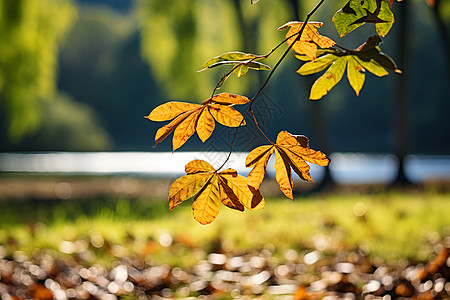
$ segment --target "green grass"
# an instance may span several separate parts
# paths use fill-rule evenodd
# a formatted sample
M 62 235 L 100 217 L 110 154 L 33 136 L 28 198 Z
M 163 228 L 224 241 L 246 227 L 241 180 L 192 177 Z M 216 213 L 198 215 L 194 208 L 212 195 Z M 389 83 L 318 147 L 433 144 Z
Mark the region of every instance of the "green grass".
M 373 194 L 323 194 L 302 198 L 292 201 L 284 198 L 276 199 L 266 199 L 266 208 L 257 212 L 248 211 L 241 213 L 222 206 L 218 217 L 211 225 L 203 226 L 193 220 L 190 200 L 169 213 L 166 201 L 149 200 L 101 199 L 58 201 L 53 202 L 43 201 L 12 203 L 0 203 L 0 244 L 7 256 L 19 250 L 28 253 L 45 250 L 53 255 L 66 255 L 59 252 L 66 244 L 91 250 L 91 257 L 84 259 L 89 263 L 101 262 L 107 264 L 115 257 L 138 255 L 156 263 L 167 263 L 183 266 L 193 264 L 201 252 L 213 250 L 219 244 L 228 249 L 247 251 L 264 248 L 274 249 L 281 257 L 287 249 L 295 249 L 301 253 L 315 249 L 332 254 L 358 247 L 373 257 L 379 257 L 386 261 L 397 261 L 403 259 L 426 261 L 433 252 L 431 245 L 439 240 L 450 236 L 450 194 L 425 192 L 415 193 L 399 193 L 392 192 Z M 162 236 L 167 238 L 168 233 L 174 242 L 171 247 L 163 247 L 159 241 Z M 101 247 L 95 247 L 96 240 Z

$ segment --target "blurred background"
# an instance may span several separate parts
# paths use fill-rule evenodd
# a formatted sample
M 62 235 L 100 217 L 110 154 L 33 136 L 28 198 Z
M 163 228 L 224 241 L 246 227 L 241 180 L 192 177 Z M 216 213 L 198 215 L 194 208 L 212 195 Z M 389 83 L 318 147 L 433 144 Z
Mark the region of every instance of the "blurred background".
M 170 139 L 153 148 L 155 131 L 163 125 L 143 118 L 156 106 L 170 100 L 201 102 L 208 97 L 216 83 L 227 70 L 218 68 L 198 73 L 204 61 L 221 53 L 238 50 L 260 54 L 267 53 L 284 38 L 285 33 L 275 29 L 290 20 L 303 18 L 313 5 L 310 1 L 285 0 L 251 5 L 245 1 L 178 1 L 167 3 L 156 1 L 47 0 L 39 1 L 1 1 L 0 90 L 0 151 L 9 153 L 69 151 L 171 151 Z M 301 63 L 292 56 L 288 57 L 265 90 L 256 113 L 264 130 L 273 139 L 281 129 L 309 136 L 312 148 L 325 150 L 328 154 L 353 152 L 396 155 L 387 158 L 394 167 L 409 158 L 409 168 L 418 159 L 407 155 L 433 155 L 432 164 L 441 168 L 429 169 L 427 174 L 434 173 L 440 178 L 449 164 L 442 155 L 449 155 L 450 139 L 446 138 L 450 129 L 447 113 L 450 109 L 447 92 L 450 65 L 448 24 L 450 9 L 447 1 L 418 1 L 408 1 L 408 7 L 404 12 L 398 4 L 393 7 L 397 20 L 380 48 L 394 59 L 403 71 L 403 75 L 394 74 L 381 78 L 368 74 L 360 98 L 356 96 L 345 79 L 320 101 L 308 101 L 309 90 L 316 76 L 302 77 L 295 73 Z M 330 1 L 317 12 L 313 19 L 326 23 L 320 32 L 330 37 L 346 48 L 356 48 L 375 32 L 372 25 L 363 26 L 343 38 L 339 38 L 331 21 L 332 13 L 341 7 L 343 3 Z M 180 151 L 228 151 L 232 132 L 220 126 L 205 145 L 194 135 Z M 231 78 L 221 90 L 252 96 L 258 89 L 266 74 L 252 71 L 241 79 Z M 235 150 L 247 152 L 265 142 L 251 125 L 240 132 Z M 11 163 L 12 156 L 2 156 L 2 171 L 20 171 L 21 167 Z M 273 66 L 282 50 L 267 61 Z M 421 180 L 420 174 L 416 173 L 408 180 Z M 388 176 L 396 177 L 394 169 Z M 343 156 L 337 156 L 336 165 Z
M 261 127 L 272 140 L 282 130 L 308 136 L 312 148 L 326 152 L 333 159 L 329 168 L 311 167 L 314 184 L 295 182 L 296 202 L 281 197 L 272 166 L 261 188 L 267 202 L 264 211 L 239 213 L 224 208 L 211 226 L 201 226 L 192 219 L 192 201 L 187 201 L 169 213 L 166 196 L 171 183 L 184 172 L 184 165 L 195 157 L 219 166 L 227 155 L 234 130 L 218 125 L 206 144 L 193 135 L 183 147 L 172 154 L 171 136 L 154 148 L 154 133 L 164 124 L 143 118 L 155 107 L 170 100 L 202 103 L 228 68 L 197 72 L 208 59 L 230 50 L 266 54 L 284 39 L 286 32 L 275 30 L 290 20 L 303 19 L 316 3 L 304 0 L 263 0 L 252 6 L 249 0 L 0 0 L 0 299 L 147 299 L 151 297 L 225 299 L 267 294 L 274 299 L 281 295 L 296 295 L 296 299 L 312 299 L 327 296 L 355 299 L 363 293 L 371 299 L 423 296 L 419 299 L 448 299 L 450 292 L 450 225 L 449 220 L 450 144 L 449 93 L 450 75 L 450 0 L 410 0 L 392 4 L 396 20 L 380 48 L 394 59 L 403 73 L 379 78 L 369 73 L 358 98 L 345 78 L 321 101 L 308 101 L 309 89 L 317 76 L 302 77 L 295 72 L 302 63 L 289 54 L 253 107 Z M 340 39 L 330 19 L 347 1 L 325 1 L 312 20 L 325 22 L 320 33 L 334 39 L 341 46 L 354 50 L 376 31 L 368 24 Z M 247 152 L 266 142 L 250 122 L 240 130 L 228 165 L 244 175 L 250 171 L 243 166 Z M 251 70 L 241 79 L 232 76 L 220 90 L 253 97 L 268 74 Z M 286 48 L 279 49 L 265 63 L 273 66 Z

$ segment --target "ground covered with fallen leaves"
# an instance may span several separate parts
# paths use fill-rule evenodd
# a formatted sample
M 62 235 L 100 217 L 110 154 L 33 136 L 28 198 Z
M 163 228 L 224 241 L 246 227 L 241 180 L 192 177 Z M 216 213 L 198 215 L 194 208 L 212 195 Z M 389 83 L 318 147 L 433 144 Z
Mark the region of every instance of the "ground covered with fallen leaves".
M 345 251 L 333 255 L 317 250 L 299 252 L 293 249 L 286 250 L 283 257 L 274 256 L 275 246 L 267 245 L 264 249 L 241 252 L 227 248 L 219 243 L 208 253 L 199 249 L 191 249 L 198 260 L 189 267 L 183 267 L 166 264 L 154 264 L 143 259 L 139 256 L 130 256 L 118 258 L 108 267 L 88 263 L 89 258 L 98 246 L 94 240 L 89 243 L 83 241 L 67 242 L 61 245 L 61 250 L 74 253 L 70 256 L 58 256 L 45 249 L 37 250 L 31 256 L 16 250 L 11 257 L 5 256 L 0 259 L 0 299 L 114 299 L 123 298 L 132 299 L 185 298 L 190 297 L 208 299 L 256 298 L 269 299 L 362 299 L 448 299 L 450 295 L 450 237 L 445 242 L 433 245 L 435 253 L 427 263 L 415 263 L 404 261 L 389 265 L 376 258 L 369 258 L 361 250 Z M 182 241 L 173 240 L 168 235 L 159 242 L 170 243 L 170 248 L 185 247 Z M 120 256 L 121 246 L 101 245 L 104 250 L 116 256 Z M 149 243 L 147 251 L 157 246 Z
M 36 200 L 0 202 L 0 299 L 156 299 L 160 298 L 225 299 L 450 299 L 450 223 L 448 216 L 450 194 L 443 192 L 414 190 L 406 193 L 379 192 L 375 193 L 338 193 L 320 194 L 294 201 L 267 199 L 267 207 L 259 212 L 241 213 L 230 210 L 223 211 L 212 225 L 202 226 L 193 220 L 190 202 L 173 212 L 168 211 L 167 201 L 142 199 L 118 198 L 74 200 Z

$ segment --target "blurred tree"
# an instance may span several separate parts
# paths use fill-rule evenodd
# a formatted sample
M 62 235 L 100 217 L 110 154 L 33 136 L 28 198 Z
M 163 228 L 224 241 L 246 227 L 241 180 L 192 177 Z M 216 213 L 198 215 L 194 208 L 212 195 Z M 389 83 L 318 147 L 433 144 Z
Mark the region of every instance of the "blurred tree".
M 265 52 L 279 42 L 283 35 L 275 30 L 281 24 L 288 18 L 288 8 L 283 1 L 276 1 L 270 6 L 255 6 L 245 5 L 240 1 L 179 0 L 168 2 L 153 0 L 138 0 L 138 7 L 139 17 L 142 28 L 142 51 L 160 85 L 164 87 L 165 93 L 168 97 L 201 101 L 209 97 L 221 74 L 226 73 L 225 69 L 208 71 L 196 74 L 195 70 L 200 70 L 205 61 L 224 52 L 232 51 L 245 48 L 245 52 Z M 236 94 L 248 88 L 249 81 L 245 79 L 238 81 L 233 81 L 231 87 Z
M 132 15 L 123 14 L 106 6 L 88 5 L 80 5 L 79 10 L 79 20 L 71 31 L 61 52 L 59 88 L 77 100 L 90 106 L 98 113 L 98 123 L 105 128 L 112 140 L 111 149 L 118 150 L 149 150 L 154 145 L 150 139 L 144 139 L 148 129 L 148 122 L 144 117 L 150 107 L 149 103 L 160 101 L 160 93 L 149 71 L 148 66 L 140 55 L 140 36 L 137 24 Z
M 108 134 L 98 123 L 98 116 L 92 108 L 85 104 L 74 101 L 67 95 L 58 94 L 52 101 L 46 101 L 42 102 L 42 112 L 45 117 L 41 120 L 41 125 L 34 135 L 30 137 L 26 137 L 18 144 L 13 145 L 4 140 L 1 144 L 0 150 L 5 151 L 19 151 L 23 150 L 44 151 L 98 151 L 107 150 L 110 146 L 111 141 Z
M 37 130 L 42 117 L 42 109 L 43 101 L 50 99 L 55 91 L 55 82 L 57 63 L 58 48 L 66 32 L 76 17 L 76 11 L 70 0 L 0 0 L 0 122 L 7 126 L 10 139 L 17 142 L 26 134 Z

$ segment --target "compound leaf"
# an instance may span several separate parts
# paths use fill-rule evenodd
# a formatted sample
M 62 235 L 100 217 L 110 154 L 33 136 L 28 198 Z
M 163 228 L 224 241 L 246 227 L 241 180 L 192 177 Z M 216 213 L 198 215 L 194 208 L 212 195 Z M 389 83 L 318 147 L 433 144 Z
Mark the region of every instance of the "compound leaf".
M 301 179 L 308 181 L 312 180 L 310 173 L 310 168 L 307 162 L 325 166 L 329 164 L 330 160 L 324 153 L 309 148 L 309 142 L 306 136 L 298 135 L 293 135 L 285 131 L 278 133 L 276 144 L 272 145 L 261 146 L 256 148 L 250 152 L 246 159 L 246 167 L 253 167 L 247 178 L 247 184 L 252 188 L 259 188 L 266 173 L 267 163 L 271 155 L 275 152 L 276 160 L 274 167 L 276 171 L 276 179 L 283 193 L 289 198 L 293 199 L 292 187 L 293 187 L 292 173 L 291 168 L 298 174 Z
M 387 69 L 391 70 L 397 73 L 401 73 L 395 63 L 390 57 L 383 53 L 378 46 L 381 42 L 381 39 L 377 34 L 368 38 L 369 39 L 355 50 L 335 50 L 325 49 L 328 51 L 321 51 L 321 55 L 318 59 L 305 63 L 297 72 L 302 75 L 308 75 L 325 70 L 329 65 L 329 69 L 320 77 L 316 80 L 311 89 L 310 99 L 315 100 L 320 99 L 340 81 L 346 68 L 347 68 L 347 77 L 350 84 L 358 96 L 364 83 L 366 70 L 378 76 L 384 76 L 388 74 Z M 305 56 L 295 55 L 301 60 L 305 60 Z
M 239 112 L 230 106 L 248 103 L 249 101 L 247 97 L 225 93 L 222 93 L 203 101 L 202 105 L 179 102 L 169 102 L 155 108 L 146 118 L 153 121 L 164 121 L 176 118 L 170 123 L 160 128 L 155 135 L 155 146 L 163 140 L 174 131 L 173 142 L 173 152 L 179 148 L 196 132 L 201 140 L 204 142 L 210 137 L 215 127 L 214 119 L 218 122 L 225 126 L 234 127 L 241 125 L 245 125 L 244 117 Z
M 184 167 L 187 174 L 174 181 L 169 190 L 169 208 L 172 209 L 184 201 L 194 196 L 193 209 L 194 219 L 202 224 L 209 224 L 215 219 L 220 209 L 220 202 L 230 208 L 241 211 L 247 208 L 251 210 L 257 210 L 263 208 L 265 204 L 264 200 L 258 189 L 248 186 L 246 177 L 238 175 L 237 171 L 233 169 L 229 169 L 219 172 L 214 169 L 208 162 L 201 160 L 192 160 Z

